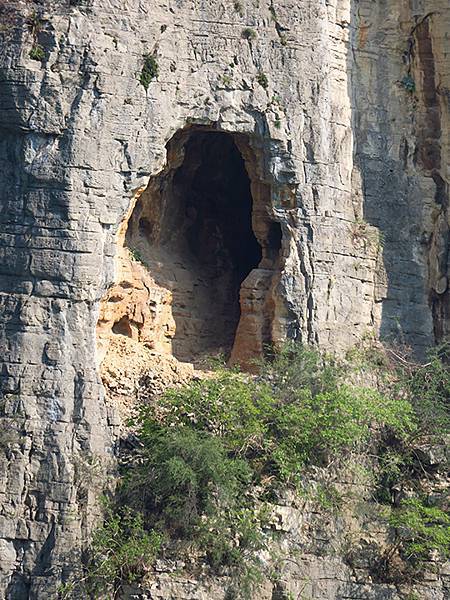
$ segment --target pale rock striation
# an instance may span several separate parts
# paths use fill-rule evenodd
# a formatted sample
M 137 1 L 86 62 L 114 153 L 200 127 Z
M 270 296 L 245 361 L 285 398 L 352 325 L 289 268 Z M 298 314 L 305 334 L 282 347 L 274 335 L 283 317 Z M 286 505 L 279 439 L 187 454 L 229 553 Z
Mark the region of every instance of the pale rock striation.
M 450 9 L 447 0 L 220 0 L 2 0 L 0 30 L 0 136 L 1 260 L 0 264 L 2 429 L 15 437 L 0 457 L 0 596 L 8 598 L 51 598 L 76 561 L 98 515 L 97 497 L 114 459 L 114 442 L 121 425 L 111 393 L 105 396 L 98 365 L 111 348 L 141 344 L 144 353 L 192 362 L 203 352 L 231 352 L 231 360 L 249 366 L 265 345 L 289 338 L 342 352 L 368 333 L 384 341 L 396 337 L 421 354 L 426 346 L 449 333 L 449 189 Z M 318 553 L 314 559 L 324 581 L 350 577 Z M 394 598 L 390 591 L 375 591 L 367 580 L 363 591 L 349 592 L 348 598 Z M 444 598 L 441 581 L 424 590 L 423 598 Z M 153 57 L 147 86 L 139 82 L 146 59 Z M 335 591 L 310 591 L 314 598 L 338 598 Z M 105 361 L 103 374 L 114 363 Z

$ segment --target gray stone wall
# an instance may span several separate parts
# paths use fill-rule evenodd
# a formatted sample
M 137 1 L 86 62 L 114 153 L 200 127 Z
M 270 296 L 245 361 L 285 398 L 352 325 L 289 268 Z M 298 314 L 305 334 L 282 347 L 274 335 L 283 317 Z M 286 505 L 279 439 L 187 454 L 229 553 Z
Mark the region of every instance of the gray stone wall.
M 448 53 L 449 9 L 445 2 L 424 2 L 420 0 L 408 2 L 362 2 L 355 2 L 352 11 L 353 59 L 349 64 L 352 84 L 353 122 L 355 141 L 355 162 L 362 180 L 363 218 L 378 228 L 382 236 L 384 277 L 379 280 L 383 290 L 381 299 L 380 337 L 384 340 L 398 339 L 416 350 L 419 354 L 436 339 L 440 341 L 448 332 L 448 214 L 448 104 L 449 66 L 441 58 Z

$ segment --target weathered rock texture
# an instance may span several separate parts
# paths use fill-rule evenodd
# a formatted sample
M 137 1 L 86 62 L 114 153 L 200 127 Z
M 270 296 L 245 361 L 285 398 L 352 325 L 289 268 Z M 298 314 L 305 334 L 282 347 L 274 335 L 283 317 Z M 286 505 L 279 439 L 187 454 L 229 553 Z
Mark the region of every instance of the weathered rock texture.
M 15 438 L 0 458 L 0 594 L 8 598 L 50 598 L 76 558 L 96 516 L 95 497 L 111 457 L 117 417 L 100 384 L 95 330 L 99 319 L 99 355 L 107 350 L 109 336 L 124 334 L 154 350 L 194 360 L 202 338 L 208 348 L 221 348 L 246 365 L 265 343 L 289 337 L 341 351 L 370 331 L 384 340 L 396 336 L 420 351 L 449 332 L 448 186 L 450 69 L 449 48 L 450 11 L 447 0 L 240 0 L 40 0 L 1 0 L 0 53 L 1 342 L 2 427 Z M 259 247 L 240 272 L 231 256 L 240 249 L 219 215 L 244 185 L 242 177 L 222 176 L 215 153 L 188 148 L 199 131 L 234 144 L 245 166 L 253 201 L 252 232 L 246 226 L 243 243 L 254 237 Z M 217 202 L 210 230 L 229 242 L 206 245 L 207 231 L 194 226 L 210 209 L 175 193 L 181 177 L 183 189 L 211 189 Z M 146 54 L 154 56 L 159 71 L 146 90 L 139 80 Z M 124 245 L 136 245 L 148 267 L 131 260 Z M 230 281 L 231 298 L 207 295 L 221 287 L 220 281 Z M 197 172 L 210 158 L 214 173 Z M 211 323 L 219 320 L 217 340 Z M 241 314 L 235 297 L 240 286 Z M 191 234 L 176 236 L 181 226 Z

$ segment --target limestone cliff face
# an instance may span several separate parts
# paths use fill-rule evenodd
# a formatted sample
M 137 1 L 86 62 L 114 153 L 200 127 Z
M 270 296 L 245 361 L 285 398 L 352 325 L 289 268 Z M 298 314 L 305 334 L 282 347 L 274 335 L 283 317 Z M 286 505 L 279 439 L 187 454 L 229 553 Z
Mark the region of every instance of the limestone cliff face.
M 445 2 L 412 2 L 360 2 L 354 4 L 354 60 L 351 64 L 354 126 L 356 148 L 355 159 L 362 185 L 364 218 L 377 227 L 382 234 L 383 244 L 382 260 L 385 273 L 384 289 L 381 293 L 381 310 L 380 333 L 382 339 L 396 333 L 417 348 L 429 344 L 433 337 L 440 341 L 448 332 L 448 232 L 449 90 L 449 10 Z
M 384 340 L 396 336 L 419 351 L 449 333 L 449 192 L 450 10 L 447 0 L 241 0 L 40 0 L 0 1 L 0 138 L 1 258 L 0 265 L 2 426 L 13 439 L 0 457 L 0 596 L 10 598 L 51 598 L 64 573 L 75 561 L 96 517 L 95 500 L 112 458 L 117 418 L 103 391 L 97 366 L 113 334 L 128 336 L 156 351 L 177 354 L 186 361 L 202 350 L 195 340 L 230 351 L 232 359 L 248 365 L 264 344 L 290 338 L 342 351 L 369 332 Z M 233 237 L 227 207 L 237 194 L 250 198 L 250 213 L 239 218 L 242 229 Z M 191 196 L 211 189 L 218 208 L 211 216 L 208 206 L 184 199 L 183 189 Z M 253 258 L 239 273 L 237 236 Z M 241 304 L 216 294 L 226 280 Z M 221 339 L 214 339 L 215 306 L 220 307 Z M 222 159 L 228 166 L 227 177 L 216 177 Z M 213 221 L 207 231 L 198 226 L 199 216 Z M 202 165 L 209 165 L 206 179 L 196 175 Z M 126 254 L 129 247 L 148 267 Z M 146 66 L 149 77 L 145 87 L 140 80 Z M 215 290 L 210 298 L 201 289 Z

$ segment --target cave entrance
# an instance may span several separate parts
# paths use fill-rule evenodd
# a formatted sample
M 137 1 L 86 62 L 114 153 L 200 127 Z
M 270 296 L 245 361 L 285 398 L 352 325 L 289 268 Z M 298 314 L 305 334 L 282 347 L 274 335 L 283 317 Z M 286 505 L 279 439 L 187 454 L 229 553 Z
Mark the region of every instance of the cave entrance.
M 168 145 L 168 164 L 163 173 L 153 178 L 138 201 L 130 219 L 126 235 L 126 245 L 147 267 L 157 286 L 169 290 L 173 327 L 166 323 L 166 331 L 171 340 L 171 350 L 176 359 L 192 361 L 198 355 L 221 351 L 229 356 L 240 317 L 239 291 L 242 284 L 252 270 L 257 268 L 262 258 L 262 250 L 252 227 L 252 200 L 251 185 L 244 160 L 231 134 L 198 129 L 176 135 Z
M 167 161 L 163 170 L 149 180 L 148 186 L 137 194 L 130 213 L 119 228 L 116 280 L 100 304 L 97 328 L 98 358 L 101 363 L 111 343 L 122 352 L 135 352 L 137 342 L 160 354 L 171 354 L 179 360 L 196 363 L 204 356 L 219 353 L 251 370 L 254 358 L 261 355 L 265 346 L 280 339 L 280 325 L 286 317 L 280 292 L 282 231 L 271 206 L 272 190 L 267 178 L 262 139 L 243 134 L 229 133 L 201 126 L 194 126 L 179 131 L 167 144 Z

